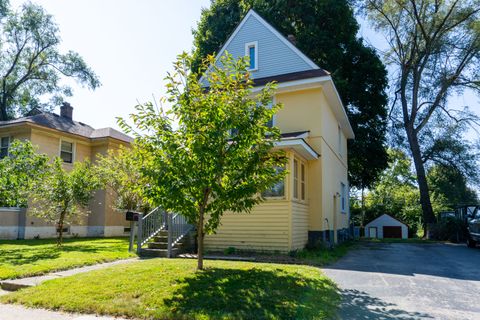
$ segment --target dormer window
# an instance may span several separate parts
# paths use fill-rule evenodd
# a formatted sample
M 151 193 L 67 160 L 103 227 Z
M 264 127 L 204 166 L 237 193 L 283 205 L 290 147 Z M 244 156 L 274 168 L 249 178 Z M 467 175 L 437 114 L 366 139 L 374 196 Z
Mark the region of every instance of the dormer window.
M 248 58 L 249 66 L 248 70 L 250 71 L 254 71 L 258 70 L 258 42 L 256 41 L 254 42 L 246 43 L 245 46 L 245 54 Z

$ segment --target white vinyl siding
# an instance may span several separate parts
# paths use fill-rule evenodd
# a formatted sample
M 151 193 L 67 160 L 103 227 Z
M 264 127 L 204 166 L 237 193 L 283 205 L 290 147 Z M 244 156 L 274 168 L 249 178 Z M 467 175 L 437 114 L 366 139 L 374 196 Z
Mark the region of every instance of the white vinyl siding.
M 296 53 L 259 21 L 254 16 L 250 16 L 224 50 L 230 53 L 236 59 L 249 55 L 245 51 L 245 45 L 254 42 L 258 43 L 256 47 L 256 53 L 257 57 L 256 66 L 257 71 L 253 73 L 255 78 L 260 78 L 314 69 Z

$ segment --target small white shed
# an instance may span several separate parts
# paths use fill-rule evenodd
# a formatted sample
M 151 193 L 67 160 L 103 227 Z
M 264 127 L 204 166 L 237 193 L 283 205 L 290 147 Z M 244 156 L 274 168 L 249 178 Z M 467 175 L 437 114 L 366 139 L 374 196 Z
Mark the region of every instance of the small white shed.
M 379 217 L 368 223 L 365 227 L 365 238 L 376 238 L 380 239 L 387 238 L 397 238 L 408 239 L 408 226 L 404 223 L 394 218 L 387 214 L 384 214 Z

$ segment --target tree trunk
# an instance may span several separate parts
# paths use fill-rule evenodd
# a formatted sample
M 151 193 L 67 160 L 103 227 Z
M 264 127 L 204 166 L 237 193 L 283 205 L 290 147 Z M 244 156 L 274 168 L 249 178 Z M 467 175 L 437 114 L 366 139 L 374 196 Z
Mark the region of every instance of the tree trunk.
M 63 235 L 63 231 L 64 221 L 65 213 L 61 213 L 58 225 L 59 229 L 59 233 L 57 241 L 57 245 L 60 246 L 62 245 Z
M 429 194 L 429 190 L 425 171 L 424 164 L 422 160 L 420 147 L 418 142 L 418 138 L 416 133 L 413 129 L 407 127 L 406 130 L 409 143 L 416 171 L 420 194 L 420 199 L 422 210 L 423 215 L 423 219 L 424 237 L 428 236 L 427 235 L 427 224 L 436 222 L 436 220 L 431 203 Z
M 197 229 L 197 237 L 198 247 L 197 254 L 198 258 L 197 265 L 197 270 L 203 270 L 203 257 L 204 237 L 204 229 L 203 231 L 204 223 L 204 209 L 202 206 L 199 211 L 200 211 L 199 219 Z
M 6 108 L 6 103 L 3 98 L 2 100 L 1 98 L 0 105 L 0 121 L 4 121 L 8 120 L 8 118 Z
M 361 194 L 361 208 L 362 214 L 361 221 L 361 225 L 362 229 L 364 227 L 365 219 L 365 199 L 364 192 L 364 188 L 362 185 Z

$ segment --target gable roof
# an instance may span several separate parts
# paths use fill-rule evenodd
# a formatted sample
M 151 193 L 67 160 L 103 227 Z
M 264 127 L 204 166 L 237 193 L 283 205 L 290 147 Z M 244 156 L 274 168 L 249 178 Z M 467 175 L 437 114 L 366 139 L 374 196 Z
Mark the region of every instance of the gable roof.
M 383 216 L 387 216 L 389 218 L 393 220 L 395 220 L 400 223 L 408 227 L 408 224 L 399 219 L 394 217 L 390 215 L 385 213 L 386 214 L 383 214 L 374 219 L 373 219 L 364 225 L 367 226 L 373 222 L 383 217 Z
M 110 128 L 95 129 L 92 127 L 81 122 L 74 121 L 54 113 L 46 112 L 39 112 L 32 115 L 12 120 L 4 121 L 0 121 L 0 127 L 18 125 L 28 123 L 76 135 L 87 138 L 94 139 L 106 138 L 109 137 L 129 143 L 133 142 L 133 138 L 117 130 Z
M 226 49 L 242 28 L 249 18 L 253 17 L 258 21 L 268 30 L 276 37 L 281 41 L 291 50 L 307 64 L 313 69 L 320 69 L 312 60 L 303 53 L 295 46 L 284 36 L 263 18 L 257 13 L 251 8 L 224 44 L 216 56 L 216 61 L 223 55 Z
M 277 93 L 288 86 L 290 90 L 318 86 L 322 87 L 336 117 L 347 139 L 354 139 L 355 135 L 340 97 L 329 72 L 322 69 L 317 65 L 255 11 L 250 9 L 216 55 L 215 61 L 216 65 L 226 50 L 236 58 L 245 56 L 247 44 L 255 40 L 258 44 L 257 50 L 259 57 L 258 70 L 250 72 L 254 85 L 257 89 L 273 81 L 279 83 Z M 199 81 L 207 87 L 210 86 L 203 75 Z M 272 39 L 275 40 L 276 45 L 272 46 Z

